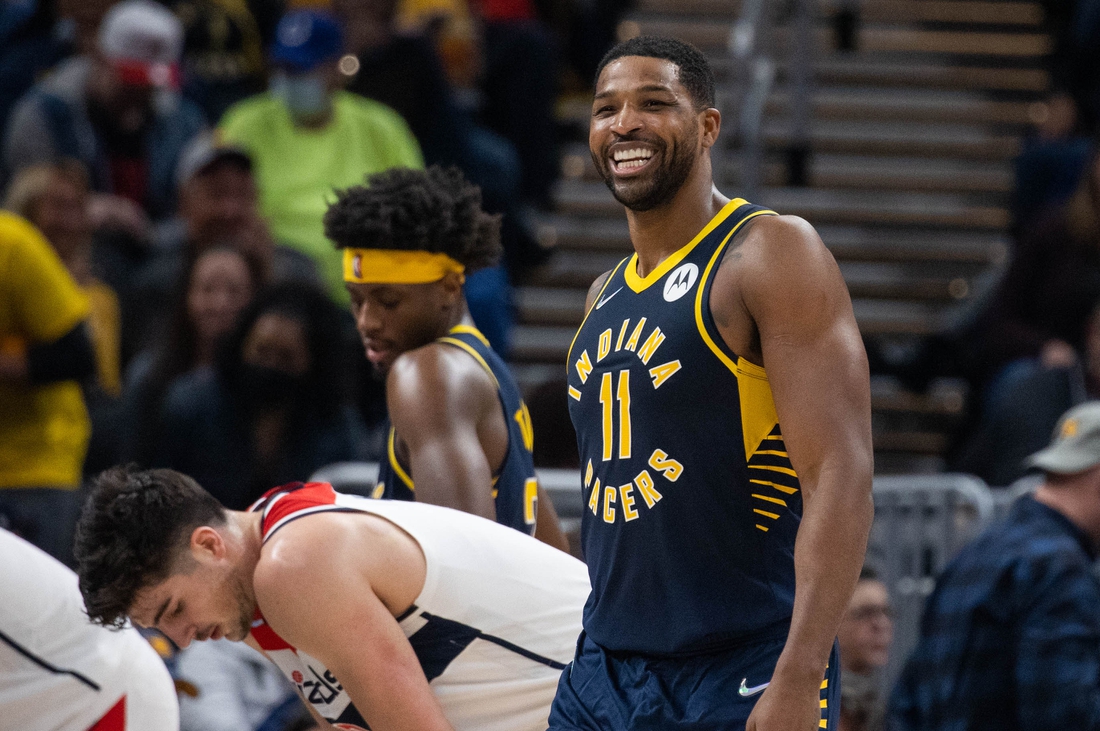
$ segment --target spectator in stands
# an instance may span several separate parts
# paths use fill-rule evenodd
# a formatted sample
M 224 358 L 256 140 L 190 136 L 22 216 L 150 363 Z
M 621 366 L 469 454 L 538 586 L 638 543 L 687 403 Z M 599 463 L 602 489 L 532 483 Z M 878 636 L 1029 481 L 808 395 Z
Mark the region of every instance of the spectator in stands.
M 1063 416 L 1049 447 L 1031 456 L 1030 463 L 1044 472 L 1044 481 L 1033 496 L 1020 497 L 1005 520 L 993 526 L 964 550 L 944 571 L 926 605 L 919 639 L 891 699 L 889 729 L 967 729 L 971 731 L 1017 729 L 1036 731 L 1073 729 L 1083 731 L 1100 728 L 1100 582 L 1093 569 L 1100 540 L 1100 402 L 1093 401 L 1073 408 Z
M 77 492 L 90 431 L 89 419 L 79 382 L 95 373 L 95 358 L 86 327 L 90 304 L 52 247 L 30 223 L 13 215 L 0 212 L 0 509 L 16 532 L 63 562 L 71 562 L 72 536 L 80 506 Z
M 557 70 L 556 48 L 550 35 L 538 20 L 530 0 L 399 0 L 397 7 L 399 28 L 427 34 L 433 38 L 452 83 L 464 92 L 486 125 L 512 142 L 521 160 L 521 194 L 527 202 L 542 207 L 549 206 L 551 186 L 557 177 L 559 167 L 554 110 L 557 88 Z
M 123 459 L 147 463 L 153 458 L 154 452 L 164 435 L 159 432 L 159 418 L 165 397 L 179 378 L 213 368 L 218 343 L 233 330 L 239 316 L 266 280 L 262 261 L 240 249 L 227 245 L 214 245 L 203 250 L 185 263 L 179 282 L 173 285 L 175 304 L 167 323 L 161 322 L 162 338 L 158 344 L 138 354 L 128 367 L 124 403 Z
M 1076 191 L 1067 203 L 1021 237 L 1014 257 L 987 310 L 979 319 L 973 332 L 977 347 L 975 358 L 978 384 L 992 384 L 994 391 L 1005 366 L 1020 358 L 1035 358 L 1052 349 L 1081 351 L 1086 323 L 1094 303 L 1100 300 L 1100 159 L 1099 155 L 1094 158 Z M 995 398 L 986 393 L 985 400 Z
M 169 315 L 175 286 L 180 281 L 186 262 L 213 246 L 228 245 L 239 249 L 258 262 L 274 281 L 316 278 L 316 270 L 309 258 L 287 247 L 276 245 L 260 212 L 251 156 L 240 147 L 217 143 L 213 135 L 204 133 L 195 138 L 183 153 L 176 174 L 180 203 L 177 217 L 160 228 L 155 255 L 136 276 L 132 297 L 135 316 L 130 338 L 138 349 L 149 348 Z
M 305 479 L 324 464 L 359 459 L 363 428 L 343 396 L 345 361 L 337 310 L 320 290 L 303 284 L 292 283 L 273 287 L 246 310 L 233 334 L 226 340 L 213 372 L 198 372 L 181 379 L 168 393 L 162 414 L 160 450 L 153 464 L 188 471 L 227 506 L 243 509 L 273 485 Z
M 118 398 L 121 393 L 120 357 L 121 317 L 118 297 L 112 288 L 101 281 L 94 270 L 92 232 L 89 210 L 88 177 L 82 165 L 73 160 L 37 165 L 22 169 L 11 182 L 3 207 L 35 224 L 54 248 L 89 302 L 90 310 L 87 322 L 96 358 L 96 378 L 87 383 L 84 394 L 92 425 L 92 430 L 84 467 L 84 473 L 96 472 L 118 462 Z
M 96 53 L 70 59 L 24 97 L 13 110 L 5 138 L 4 163 L 11 174 L 28 165 L 70 157 L 81 161 L 91 173 L 92 189 L 132 201 L 156 220 L 170 214 L 175 208 L 174 172 L 181 149 L 205 125 L 200 111 L 189 102 L 166 95 L 177 79 L 182 33 L 178 20 L 165 8 L 149 0 L 125 0 L 112 7 L 101 23 Z M 120 217 L 129 215 L 119 201 Z
M 10 111 L 19 98 L 31 88 L 39 76 L 61 59 L 66 49 L 66 45 L 54 30 L 55 12 L 54 3 L 43 0 L 19 0 L 0 4 L 0 131 L 5 128 Z
M 1100 302 L 1094 307 L 1085 329 L 1083 350 L 1079 352 L 1062 343 L 1045 347 L 1039 358 L 1018 363 L 1003 379 L 995 400 L 987 405 L 980 425 L 951 468 L 975 474 L 992 486 L 1007 486 L 1025 475 L 1025 458 L 1043 446 L 1062 414 L 1071 407 L 1087 400 L 1100 398 Z
M 120 357 L 120 314 L 118 298 L 112 289 L 97 278 L 93 270 L 91 225 L 88 213 L 88 177 L 83 167 L 77 161 L 65 160 L 57 163 L 37 165 L 23 169 L 12 181 L 2 207 L 32 222 L 51 244 L 90 303 L 88 323 L 97 364 L 95 385 L 106 397 L 117 398 L 121 392 Z
M 267 68 L 265 50 L 273 39 L 275 28 L 287 4 L 284 0 L 242 0 L 238 2 L 221 2 L 217 0 L 164 0 L 184 25 L 183 72 L 183 93 L 201 107 L 209 120 L 218 120 L 230 105 L 265 90 L 267 82 Z
M 386 106 L 341 90 L 343 77 L 337 65 L 343 51 L 343 36 L 337 21 L 329 15 L 305 10 L 288 13 L 279 23 L 270 56 L 277 69 L 272 76 L 270 92 L 248 99 L 231 108 L 219 124 L 225 139 L 246 148 L 254 161 L 262 209 L 276 239 L 312 258 L 333 300 L 342 304 L 349 300 L 342 280 L 341 258 L 324 236 L 322 220 L 332 190 L 361 183 L 365 175 L 396 167 L 423 167 L 419 146 L 401 117 Z
M 864 567 L 838 632 L 842 670 L 841 689 L 840 731 L 878 731 L 882 730 L 886 701 L 883 692 L 882 670 L 887 664 L 893 637 L 892 609 L 887 588 L 870 567 Z

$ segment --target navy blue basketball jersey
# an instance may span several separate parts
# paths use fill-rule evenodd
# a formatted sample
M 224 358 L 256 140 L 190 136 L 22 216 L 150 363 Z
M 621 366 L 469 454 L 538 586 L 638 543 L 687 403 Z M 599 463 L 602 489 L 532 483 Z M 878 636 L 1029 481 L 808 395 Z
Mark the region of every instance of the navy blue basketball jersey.
M 751 639 L 784 635 L 792 612 L 794 591 L 793 548 L 801 513 L 800 486 L 787 454 L 765 370 L 728 349 L 712 319 L 709 304 L 711 284 L 730 239 L 753 218 L 774 213 L 737 198 L 724 207 L 692 241 L 643 278 L 637 274 L 637 255 L 624 260 L 611 272 L 577 333 L 568 356 L 568 403 L 578 439 L 585 506 L 581 539 L 593 586 L 583 623 L 591 639 L 607 649 L 658 655 L 688 654 L 715 650 Z
M 538 485 L 532 460 L 533 430 L 528 409 L 521 397 L 519 389 L 505 363 L 491 348 L 488 340 L 475 327 L 458 325 L 434 342 L 464 350 L 485 370 L 496 385 L 508 430 L 508 447 L 504 461 L 494 475 L 492 488 L 497 522 L 533 536 L 536 522 Z M 397 434 L 392 426 L 388 428 L 386 459 L 380 464 L 379 483 L 371 497 L 415 501 L 415 486 L 407 466 L 402 464 L 396 450 Z

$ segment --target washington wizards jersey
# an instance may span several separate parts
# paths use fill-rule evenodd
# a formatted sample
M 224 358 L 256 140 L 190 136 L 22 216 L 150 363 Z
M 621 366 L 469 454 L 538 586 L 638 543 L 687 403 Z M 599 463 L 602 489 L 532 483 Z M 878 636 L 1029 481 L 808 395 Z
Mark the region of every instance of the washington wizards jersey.
M 732 237 L 755 217 L 776 214 L 737 198 L 725 206 L 692 241 L 643 278 L 637 272 L 637 254 L 624 260 L 609 275 L 575 337 L 568 356 L 568 404 L 578 438 L 585 506 L 581 541 L 594 588 L 585 608 L 585 628 L 591 638 L 606 649 L 660 655 L 705 652 L 750 639 L 784 635 L 792 612 L 794 589 L 793 548 L 801 513 L 800 484 L 788 458 L 765 370 L 730 351 L 719 333 L 710 312 L 709 299 L 713 278 Z
M 561 671 L 572 657 L 581 628 L 581 611 L 590 586 L 584 565 L 571 556 L 483 518 L 447 508 L 413 502 L 376 500 L 340 494 L 324 483 L 296 483 L 271 490 L 249 509 L 261 513 L 261 536 L 265 543 L 288 523 L 324 512 L 356 512 L 374 515 L 396 525 L 415 540 L 424 554 L 426 569 L 424 586 L 413 605 L 397 618 L 450 725 L 457 731 L 544 731 Z M 258 607 L 250 635 L 318 713 L 337 728 L 356 731 L 370 728 L 337 676 L 318 659 L 286 642 L 266 621 Z M 325 611 L 325 597 L 316 597 L 317 611 Z
M 476 328 L 466 325 L 457 325 L 435 342 L 464 350 L 486 371 L 496 386 L 508 431 L 508 447 L 504 461 L 493 476 L 492 493 L 495 505 L 497 522 L 533 536 L 536 522 L 538 485 L 532 455 L 534 434 L 529 412 L 521 397 L 519 389 L 505 363 L 491 348 L 488 340 Z M 412 501 L 416 499 L 414 483 L 407 466 L 401 463 L 396 448 L 398 436 L 392 425 L 388 430 L 386 458 L 380 465 L 378 483 L 372 497 Z

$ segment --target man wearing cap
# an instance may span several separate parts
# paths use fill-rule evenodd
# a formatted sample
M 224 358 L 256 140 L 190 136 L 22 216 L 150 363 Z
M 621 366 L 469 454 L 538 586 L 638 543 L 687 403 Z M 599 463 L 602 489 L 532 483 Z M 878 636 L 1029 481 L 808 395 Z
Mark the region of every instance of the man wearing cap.
M 268 267 L 271 281 L 303 280 L 316 281 L 316 267 L 308 257 L 288 247 L 276 245 L 259 210 L 253 163 L 247 152 L 239 146 L 218 142 L 213 134 L 204 132 L 193 139 L 182 152 L 176 171 L 179 203 L 178 218 L 159 227 L 154 256 L 139 272 L 133 284 L 132 303 L 133 318 L 131 338 L 136 349 L 151 345 L 168 319 L 176 285 L 185 268 L 185 260 L 217 245 L 228 245 L 253 255 Z
M 905 667 L 892 698 L 888 729 L 903 731 L 956 729 L 969 731 L 1026 729 L 1030 731 L 1073 729 L 1077 731 L 1100 729 L 1100 580 L 1093 570 L 1100 538 L 1100 401 L 1089 401 L 1068 411 L 1057 425 L 1051 446 L 1031 456 L 1028 463 L 1044 472 L 1044 480 L 1035 493 L 1017 500 L 1006 519 L 996 524 L 960 553 L 944 572 L 926 606 L 918 644 Z
M 176 166 L 183 147 L 205 124 L 200 111 L 193 105 L 172 93 L 178 85 L 178 66 L 183 40 L 181 25 L 171 12 L 150 0 L 126 0 L 110 8 L 100 25 L 96 49 L 90 56 L 78 56 L 60 65 L 55 73 L 32 89 L 17 105 L 12 114 L 4 141 L 3 162 L 9 174 L 29 165 L 66 157 L 80 160 L 90 171 L 94 190 L 134 202 L 155 220 L 165 217 L 174 211 Z M 124 209 L 116 200 L 114 209 Z
M 340 27 L 332 16 L 305 10 L 288 13 L 279 23 L 269 57 L 276 68 L 271 80 L 270 91 L 246 100 L 229 109 L 219 125 L 224 139 L 246 148 L 254 162 L 262 210 L 277 240 L 311 257 L 334 300 L 345 304 L 349 298 L 344 288 L 341 260 L 325 237 L 322 220 L 334 188 L 344 188 L 360 183 L 364 176 L 396 167 L 424 167 L 419 147 L 403 119 L 389 107 L 341 90 L 343 75 L 338 66 L 344 47 Z

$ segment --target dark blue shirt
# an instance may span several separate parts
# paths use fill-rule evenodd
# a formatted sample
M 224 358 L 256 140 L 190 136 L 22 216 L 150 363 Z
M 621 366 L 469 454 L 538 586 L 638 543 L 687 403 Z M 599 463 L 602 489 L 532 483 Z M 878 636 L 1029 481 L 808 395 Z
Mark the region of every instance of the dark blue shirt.
M 1008 517 L 985 532 L 948 566 L 925 607 L 919 642 L 903 671 L 891 701 L 889 729 L 933 731 L 1089 730 L 1100 729 L 1100 582 L 1094 572 L 1094 549 L 1084 534 L 1062 514 L 1027 496 L 1015 503 Z

